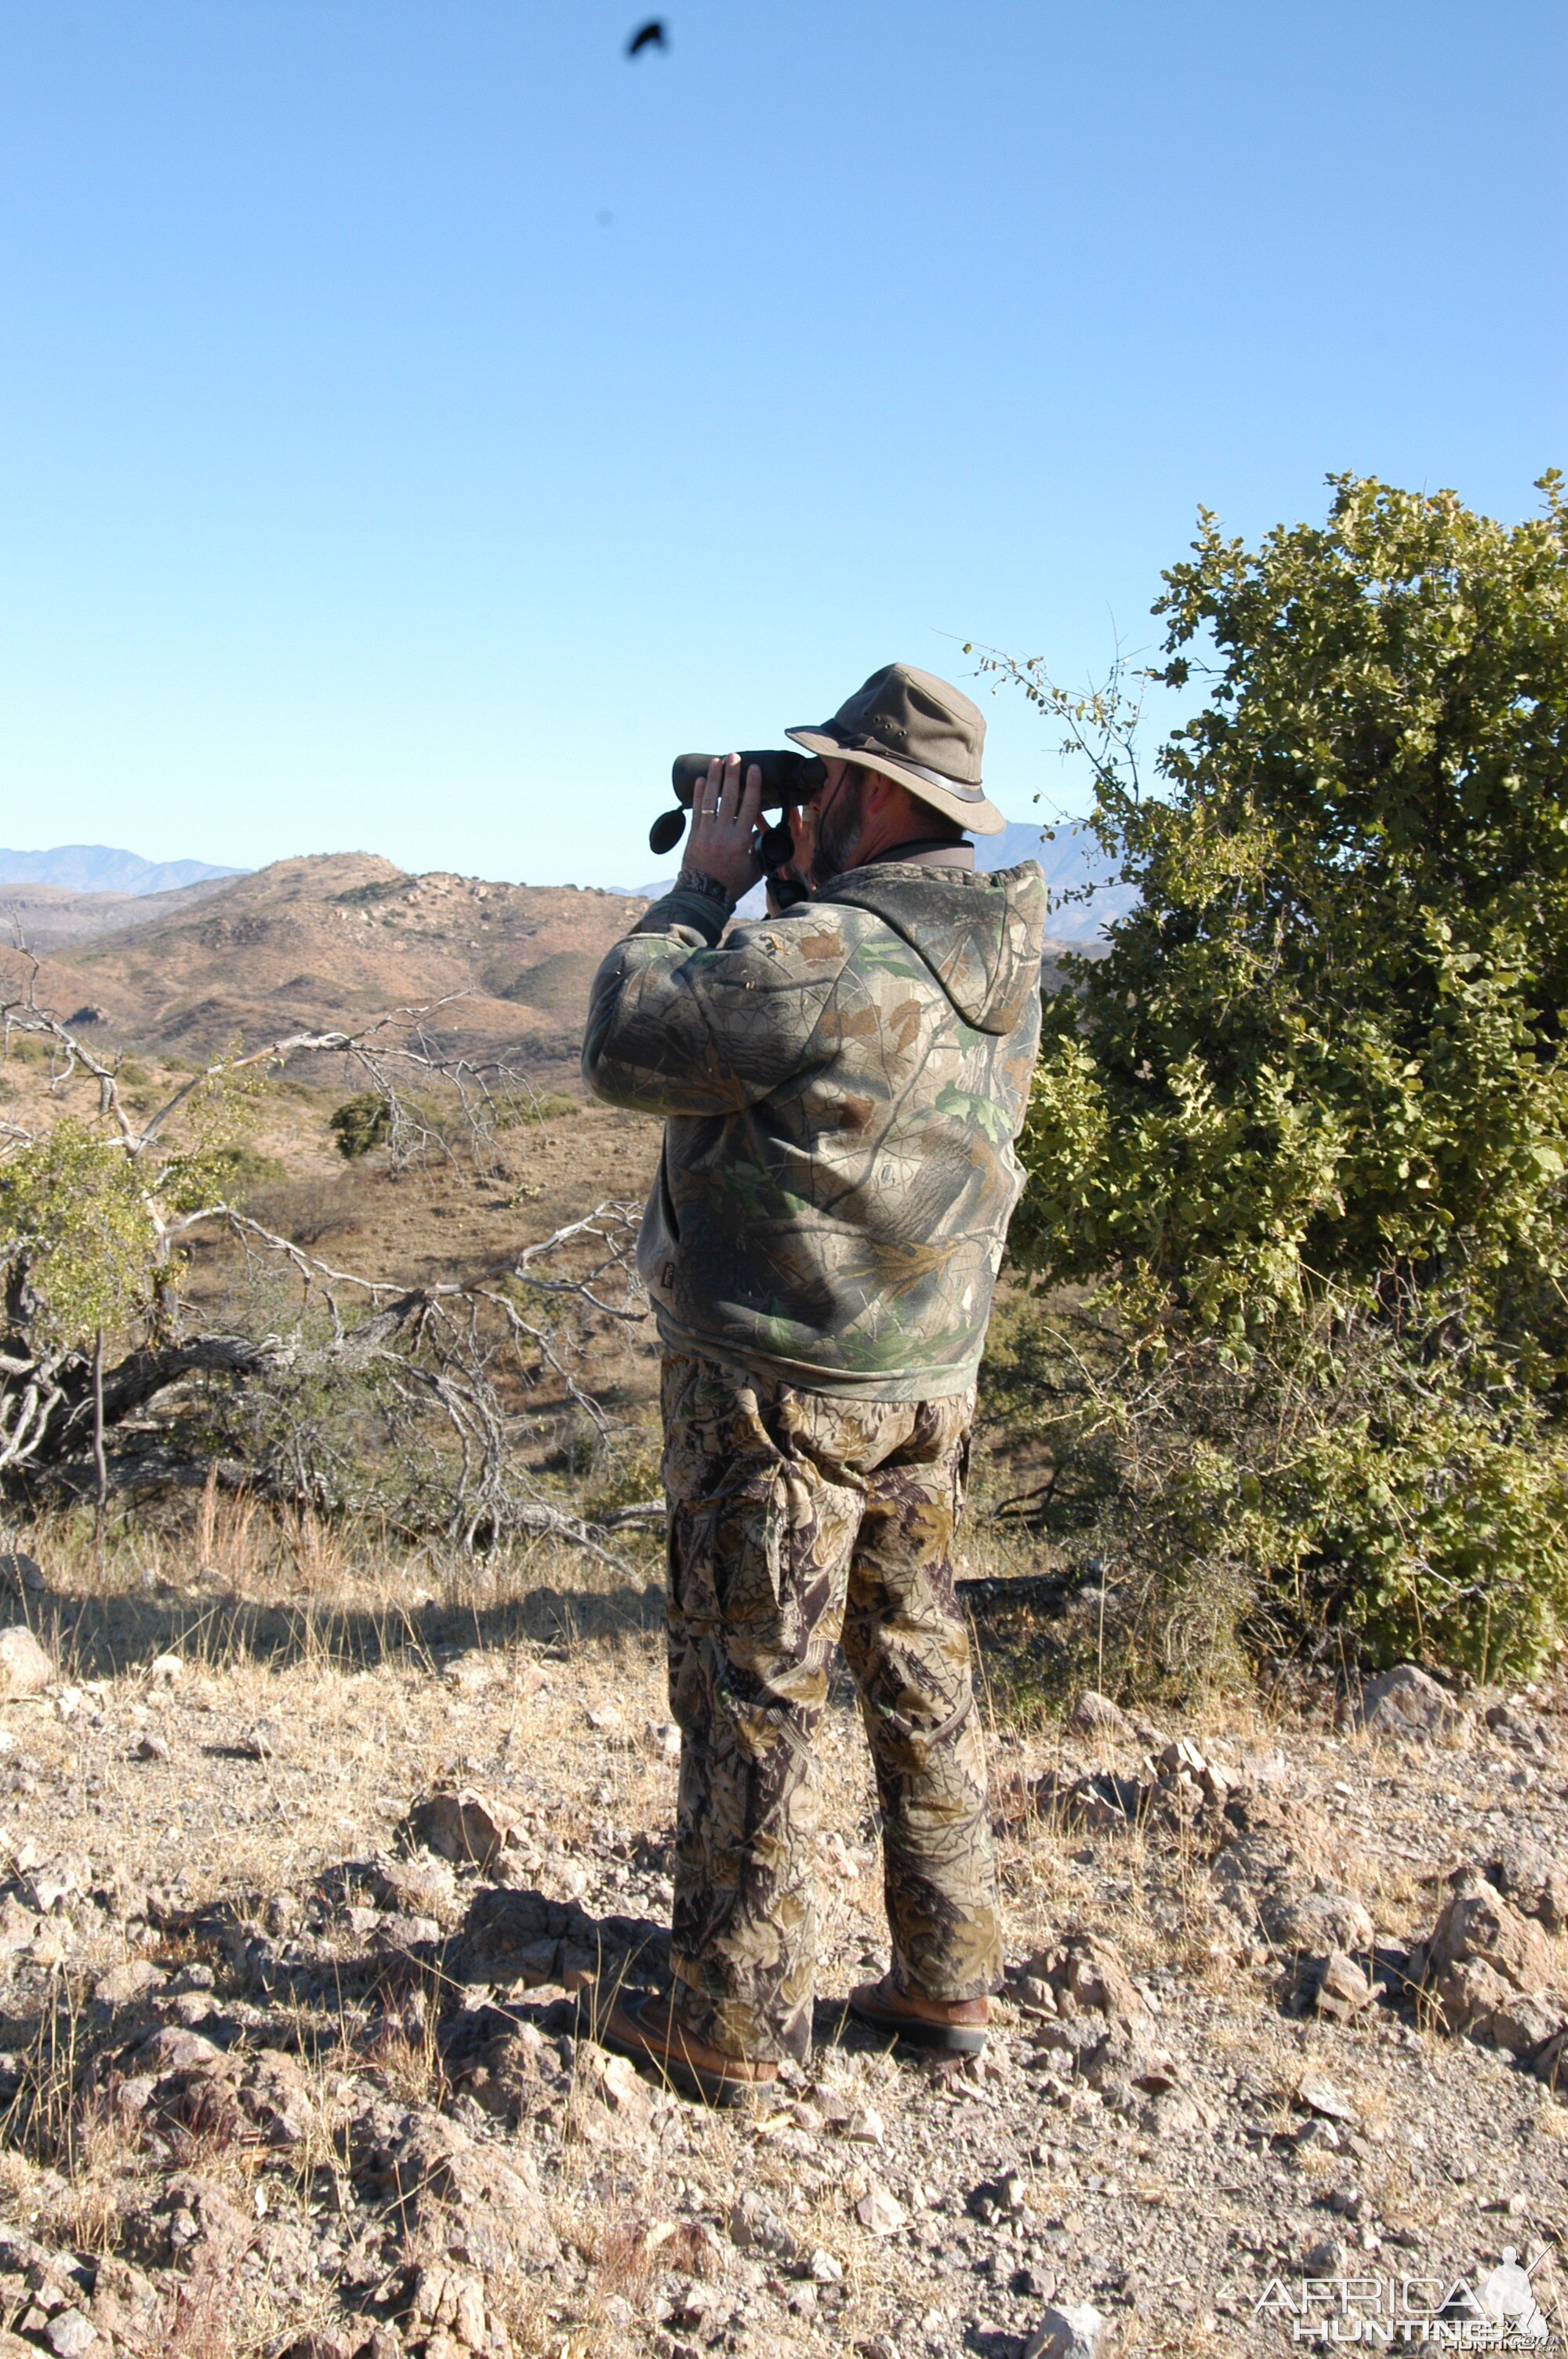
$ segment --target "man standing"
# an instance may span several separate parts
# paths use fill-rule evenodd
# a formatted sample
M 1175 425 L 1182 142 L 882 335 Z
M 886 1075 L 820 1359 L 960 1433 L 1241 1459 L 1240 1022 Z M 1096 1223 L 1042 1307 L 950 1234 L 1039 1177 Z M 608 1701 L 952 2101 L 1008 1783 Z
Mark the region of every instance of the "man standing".
M 894 2036 L 950 2051 L 979 2049 L 1000 1961 L 983 1753 L 951 1557 L 994 1278 L 1023 1174 L 1014 1152 L 1037 1049 L 1044 884 L 1037 864 L 979 875 L 964 829 L 996 833 L 1006 824 L 980 789 L 983 718 L 967 697 L 931 675 L 897 664 L 880 670 L 821 727 L 787 733 L 825 763 L 825 784 L 789 821 L 804 900 L 721 937 L 736 901 L 756 880 L 760 774 L 715 762 L 696 798 L 687 862 L 676 884 L 603 962 L 594 984 L 582 1070 L 600 1098 L 666 1117 L 664 1148 L 638 1247 L 662 1338 L 671 1706 L 681 1729 L 670 2000 L 617 2005 L 600 2035 L 714 2102 L 729 2102 L 809 2053 L 814 1962 L 812 1875 L 817 1818 L 811 1741 L 825 1702 L 832 1647 L 840 1640 L 860 1692 L 879 1789 L 892 1970 L 850 1995 L 855 2013 Z

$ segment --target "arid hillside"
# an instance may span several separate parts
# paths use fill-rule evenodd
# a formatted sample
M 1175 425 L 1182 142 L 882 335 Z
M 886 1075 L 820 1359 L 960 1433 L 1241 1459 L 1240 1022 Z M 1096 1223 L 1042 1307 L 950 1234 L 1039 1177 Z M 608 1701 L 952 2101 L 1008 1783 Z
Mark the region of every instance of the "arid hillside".
M 58 949 L 45 959 L 38 996 L 100 1038 L 202 1055 L 239 1034 L 256 1041 L 296 1027 L 347 1028 L 385 1009 L 446 999 L 441 1030 L 476 1047 L 514 1043 L 535 1069 L 575 1060 L 589 980 L 600 960 L 644 905 L 607 892 L 493 883 L 441 873 L 413 876 L 374 855 L 348 854 L 283 861 L 203 895 L 158 897 L 180 905 L 148 925 L 137 907 L 135 925 Z
M 84 890 L 51 883 L 7 882 L 0 886 L 0 940 L 42 954 L 86 943 L 104 935 L 144 929 L 180 915 L 228 888 L 236 880 L 221 876 L 156 893 Z

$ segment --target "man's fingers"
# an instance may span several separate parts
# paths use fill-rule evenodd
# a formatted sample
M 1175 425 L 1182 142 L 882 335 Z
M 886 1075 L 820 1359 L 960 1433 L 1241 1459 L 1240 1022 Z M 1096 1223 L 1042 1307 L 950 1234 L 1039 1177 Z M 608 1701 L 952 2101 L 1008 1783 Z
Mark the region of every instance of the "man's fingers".
M 719 817 L 726 821 L 732 821 L 735 816 L 741 795 L 740 761 L 738 754 L 730 754 L 725 761 L 719 806 Z
M 760 814 L 762 787 L 762 772 L 759 766 L 752 764 L 747 770 L 740 810 L 740 817 L 749 834 L 754 829 Z

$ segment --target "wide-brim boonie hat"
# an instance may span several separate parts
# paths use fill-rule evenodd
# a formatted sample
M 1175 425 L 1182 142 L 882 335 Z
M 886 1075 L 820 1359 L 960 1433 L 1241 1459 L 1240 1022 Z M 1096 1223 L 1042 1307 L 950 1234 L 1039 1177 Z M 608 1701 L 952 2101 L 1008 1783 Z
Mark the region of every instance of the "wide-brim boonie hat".
M 1008 823 L 982 792 L 980 762 L 985 733 L 984 716 L 967 697 L 944 680 L 905 664 L 891 664 L 873 673 L 826 723 L 787 729 L 787 736 L 815 756 L 841 757 L 884 775 L 966 830 L 983 834 L 1000 833 Z

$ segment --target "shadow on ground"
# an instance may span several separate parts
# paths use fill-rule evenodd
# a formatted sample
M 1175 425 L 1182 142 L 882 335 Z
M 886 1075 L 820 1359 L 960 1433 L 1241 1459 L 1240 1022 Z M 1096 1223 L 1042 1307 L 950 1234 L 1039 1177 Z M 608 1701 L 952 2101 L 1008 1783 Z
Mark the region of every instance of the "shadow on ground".
M 299 1603 L 257 1603 L 230 1593 L 82 1596 L 55 1594 L 10 1608 L 15 1620 L 26 1618 L 43 1645 L 78 1678 L 109 1678 L 146 1665 L 164 1652 L 222 1667 L 243 1661 L 281 1669 L 303 1659 L 358 1671 L 400 1659 L 434 1662 L 455 1648 L 500 1648 L 524 1642 L 548 1647 L 659 1630 L 665 1620 L 664 1588 L 651 1582 L 640 1590 L 627 1583 L 610 1591 L 564 1590 L 550 1584 L 492 1603 L 430 1601 L 371 1609 Z

